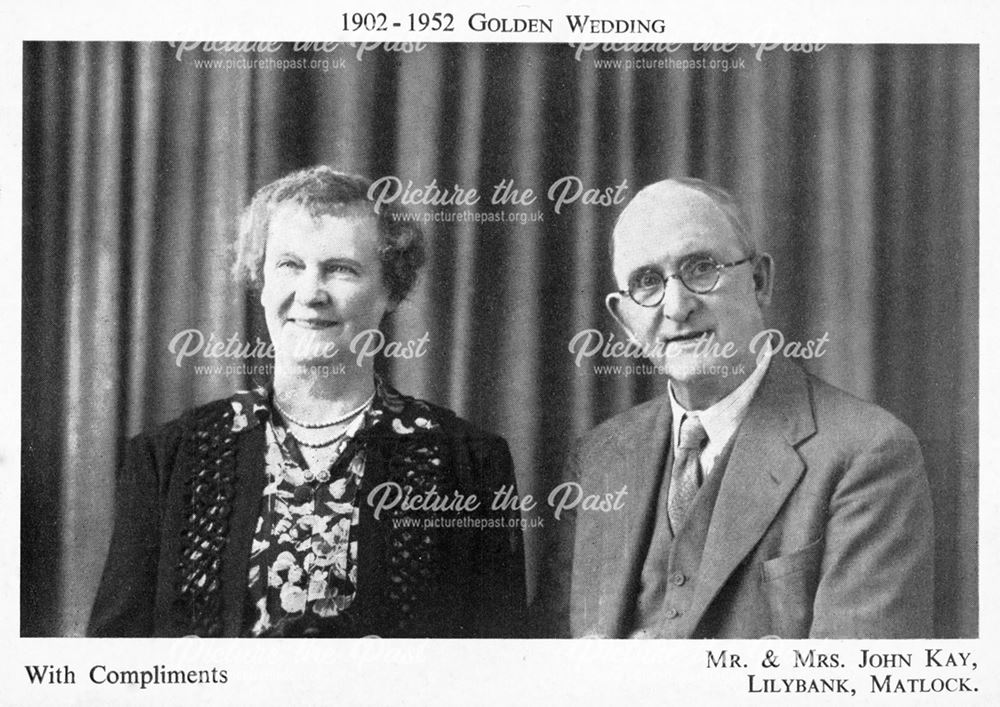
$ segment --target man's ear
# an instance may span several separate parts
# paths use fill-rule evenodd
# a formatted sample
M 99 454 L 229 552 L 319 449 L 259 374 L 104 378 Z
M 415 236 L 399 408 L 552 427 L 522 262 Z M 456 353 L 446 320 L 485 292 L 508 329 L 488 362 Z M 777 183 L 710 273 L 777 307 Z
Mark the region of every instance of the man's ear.
M 770 303 L 773 289 L 774 275 L 774 263 L 772 257 L 766 253 L 761 253 L 755 260 L 753 266 L 753 279 L 756 296 L 758 303 L 761 307 L 768 306 Z
M 636 343 L 641 344 L 639 340 L 628 325 L 626 324 L 619 311 L 619 305 L 622 300 L 622 295 L 617 292 L 612 292 L 607 295 L 605 299 L 605 305 L 607 310 L 611 316 L 616 322 L 626 333 L 631 341 Z

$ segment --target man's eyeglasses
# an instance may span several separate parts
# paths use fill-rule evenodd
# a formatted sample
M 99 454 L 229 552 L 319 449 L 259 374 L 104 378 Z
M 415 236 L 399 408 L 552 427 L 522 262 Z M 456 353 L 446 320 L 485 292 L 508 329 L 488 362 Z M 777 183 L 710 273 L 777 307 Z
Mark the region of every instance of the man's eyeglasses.
M 665 276 L 655 270 L 643 270 L 635 274 L 630 280 L 628 289 L 618 291 L 619 295 L 627 295 L 640 306 L 649 307 L 656 307 L 664 300 L 666 282 L 675 277 L 693 294 L 707 294 L 716 288 L 723 270 L 753 261 L 755 256 L 728 263 L 719 263 L 711 257 L 702 255 L 689 258 L 682 261 L 676 273 Z

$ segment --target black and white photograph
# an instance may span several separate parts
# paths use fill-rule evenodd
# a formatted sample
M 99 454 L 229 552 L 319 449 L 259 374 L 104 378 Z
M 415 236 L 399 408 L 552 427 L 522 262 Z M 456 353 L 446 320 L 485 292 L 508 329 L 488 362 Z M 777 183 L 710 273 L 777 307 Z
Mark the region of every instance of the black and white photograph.
M 32 656 L 7 658 L 9 679 L 30 699 L 170 700 L 205 694 L 216 701 L 286 684 L 336 689 L 337 676 L 270 674 L 280 648 L 316 661 L 345 652 L 418 676 L 436 655 L 488 655 L 498 667 L 529 661 L 577 674 L 619 649 L 634 669 L 663 655 L 658 684 L 679 683 L 735 703 L 771 694 L 860 698 L 863 704 L 936 697 L 971 702 L 997 692 L 982 605 L 993 589 L 979 525 L 996 506 L 980 489 L 980 246 L 980 44 L 972 41 L 789 42 L 677 42 L 666 9 L 554 9 L 550 7 L 329 7 L 305 39 L 189 40 L 22 38 L 20 60 L 20 384 L 18 608 L 10 629 Z M 322 643 L 229 641 L 244 638 L 320 638 Z M 622 694 L 643 703 L 639 677 Z

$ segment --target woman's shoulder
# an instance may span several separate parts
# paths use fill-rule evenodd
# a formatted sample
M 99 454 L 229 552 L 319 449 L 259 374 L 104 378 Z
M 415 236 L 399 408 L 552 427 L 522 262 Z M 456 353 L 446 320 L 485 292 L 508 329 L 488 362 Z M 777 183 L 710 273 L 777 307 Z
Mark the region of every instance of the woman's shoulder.
M 494 489 L 513 482 L 513 463 L 508 445 L 502 437 L 485 431 L 461 417 L 451 409 L 417 397 L 403 394 L 383 383 L 379 390 L 378 422 L 368 431 L 378 444 L 386 445 L 392 457 L 408 461 L 389 464 L 390 468 L 405 468 L 412 460 L 428 455 L 437 460 L 424 465 L 440 488 L 446 488 L 448 483 L 445 478 L 453 475 L 461 487 Z
M 386 383 L 380 381 L 379 390 L 383 413 L 389 418 L 386 422 L 392 426 L 394 432 L 404 434 L 423 431 L 441 434 L 452 437 L 496 443 L 504 443 L 503 438 L 498 435 L 488 432 L 460 416 L 453 410 L 424 399 L 402 393 Z
M 133 438 L 133 443 L 141 441 L 157 444 L 175 442 L 192 434 L 210 435 L 224 437 L 235 435 L 254 428 L 264 420 L 269 412 L 266 394 L 258 389 L 249 391 L 238 391 L 227 397 L 220 398 L 188 408 L 170 420 L 149 426 Z
M 194 435 L 205 438 L 238 436 L 255 429 L 267 420 L 271 413 L 269 391 L 263 387 L 246 390 L 239 390 L 227 397 L 216 399 L 190 408 L 171 420 L 147 429 L 135 438 L 159 445 L 171 446 L 184 438 Z M 459 415 L 452 409 L 418 397 L 403 393 L 381 379 L 377 379 L 378 404 L 374 407 L 379 430 L 391 431 L 391 435 L 440 435 L 459 440 L 463 440 L 478 447 L 506 447 L 506 441 L 500 436 L 484 429 Z

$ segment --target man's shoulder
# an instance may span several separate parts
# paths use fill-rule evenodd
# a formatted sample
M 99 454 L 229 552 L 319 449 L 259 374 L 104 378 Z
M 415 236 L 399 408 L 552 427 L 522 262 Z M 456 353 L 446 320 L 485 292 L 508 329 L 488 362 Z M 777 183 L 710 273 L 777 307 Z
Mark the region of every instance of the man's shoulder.
M 897 442 L 917 444 L 916 437 L 910 428 L 889 411 L 840 388 L 805 370 L 795 363 L 773 361 L 768 376 L 782 392 L 769 396 L 759 389 L 755 397 L 756 404 L 777 405 L 784 416 L 811 415 L 815 430 L 811 437 L 818 441 L 857 451 L 890 440 Z M 643 430 L 650 430 L 653 423 L 669 403 L 664 395 L 632 407 L 606 420 L 577 439 L 573 449 L 584 458 L 612 447 L 628 446 L 644 439 Z
M 630 444 L 640 430 L 648 429 L 651 424 L 663 411 L 664 406 L 670 406 L 665 396 L 661 396 L 634 406 L 606 420 L 577 439 L 574 448 L 577 452 L 585 455 L 595 451 L 608 449 L 610 445 Z
M 871 446 L 885 440 L 891 440 L 916 444 L 916 437 L 909 427 L 888 410 L 840 388 L 811 373 L 804 372 L 810 391 L 817 436 L 822 439 L 834 440 L 842 446 Z

